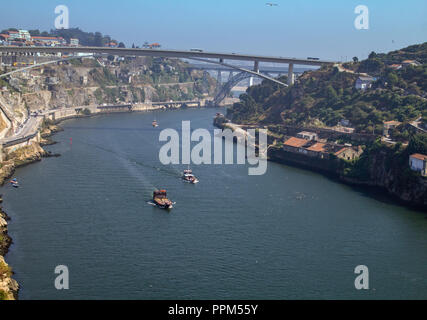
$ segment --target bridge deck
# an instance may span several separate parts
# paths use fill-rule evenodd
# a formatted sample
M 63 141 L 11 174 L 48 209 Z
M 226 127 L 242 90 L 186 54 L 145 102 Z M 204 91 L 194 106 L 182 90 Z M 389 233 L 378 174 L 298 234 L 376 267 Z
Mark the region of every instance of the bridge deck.
M 320 66 L 324 64 L 330 64 L 334 63 L 333 61 L 319 60 L 293 58 L 255 55 L 211 52 L 200 52 L 176 50 L 146 49 L 122 48 L 94 47 L 32 47 L 0 46 L 0 52 L 11 53 L 87 53 L 108 54 L 122 56 L 154 56 L 161 57 L 184 58 L 208 58 L 230 60 L 268 62 L 304 65 Z

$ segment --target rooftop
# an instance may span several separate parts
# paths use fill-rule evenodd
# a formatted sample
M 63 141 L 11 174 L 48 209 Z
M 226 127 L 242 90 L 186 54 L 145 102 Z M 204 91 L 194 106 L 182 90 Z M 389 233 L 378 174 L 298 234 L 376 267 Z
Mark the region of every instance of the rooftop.
M 391 125 L 400 125 L 401 123 L 401 122 L 394 120 L 390 120 L 392 121 L 385 121 L 384 124 Z
M 359 76 L 359 77 L 358 79 L 362 81 L 374 81 L 375 79 L 374 77 L 368 76 Z
M 350 147 L 347 146 L 342 148 L 336 152 L 335 151 L 335 155 L 337 155 L 337 156 L 345 151 L 349 149 L 353 149 L 354 148 Z
M 303 131 L 298 133 L 300 135 L 316 135 L 316 133 L 307 131 Z
M 53 37 L 39 36 L 35 36 L 31 38 L 34 38 L 32 39 L 41 40 L 61 40 L 64 38 L 60 37 Z
M 284 146 L 285 145 L 298 148 L 299 147 L 301 147 L 308 143 L 308 141 L 304 139 L 293 137 L 290 138 L 284 142 Z
M 411 158 L 413 158 L 424 161 L 427 161 L 427 155 L 424 155 L 422 154 L 417 153 L 415 154 L 410 155 Z
M 318 142 L 311 146 L 312 147 L 307 148 L 307 150 L 317 152 L 322 152 L 326 151 L 325 148 L 326 144 L 324 143 L 320 143 Z

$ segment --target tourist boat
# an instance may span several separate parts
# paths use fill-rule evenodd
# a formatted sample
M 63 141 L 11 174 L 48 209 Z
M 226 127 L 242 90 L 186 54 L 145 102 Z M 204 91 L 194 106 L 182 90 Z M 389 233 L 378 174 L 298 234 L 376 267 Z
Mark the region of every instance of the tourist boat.
M 153 120 L 152 125 L 154 127 L 158 127 L 158 124 L 156 120 Z
M 167 194 L 166 190 L 159 190 L 153 192 L 153 200 L 154 204 L 160 208 L 165 209 L 172 209 L 173 207 L 173 203 L 167 198 Z
M 10 181 L 11 185 L 15 188 L 18 188 L 19 186 L 19 184 L 16 178 L 15 178 Z
M 198 183 L 199 181 L 194 175 L 192 172 L 192 170 L 188 168 L 189 169 L 184 170 L 184 172 L 182 178 L 185 181 L 194 184 Z

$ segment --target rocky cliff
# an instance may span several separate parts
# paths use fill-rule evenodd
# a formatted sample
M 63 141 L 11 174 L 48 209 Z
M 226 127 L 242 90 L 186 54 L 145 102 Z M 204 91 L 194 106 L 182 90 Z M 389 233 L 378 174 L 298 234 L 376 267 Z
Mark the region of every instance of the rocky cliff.
M 6 127 L 10 129 L 5 136 L 11 135 L 28 117 L 29 112 L 58 108 L 97 105 L 115 103 L 141 103 L 151 101 L 187 100 L 202 99 L 213 94 L 217 82 L 204 71 L 190 71 L 186 67 L 186 63 L 179 60 L 147 58 L 128 58 L 122 61 L 114 57 L 110 59 L 80 59 L 63 62 L 57 65 L 53 64 L 15 74 L 9 79 L 0 82 L 0 111 L 4 117 L 0 117 L 0 134 Z M 11 125 L 7 124 L 5 119 L 10 119 Z
M 8 216 L 0 209 L 0 300 L 13 300 L 17 298 L 19 287 L 17 283 L 12 277 L 12 269 L 8 266 L 3 257 L 6 253 L 12 241 L 7 234 L 7 224 Z

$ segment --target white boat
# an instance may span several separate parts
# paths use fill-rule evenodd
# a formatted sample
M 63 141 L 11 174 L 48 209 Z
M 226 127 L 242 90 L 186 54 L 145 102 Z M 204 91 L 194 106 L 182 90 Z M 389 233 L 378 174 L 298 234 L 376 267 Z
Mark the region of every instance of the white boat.
M 190 183 L 195 184 L 199 182 L 199 181 L 193 174 L 191 169 L 186 169 L 183 174 L 182 179 L 187 182 Z

